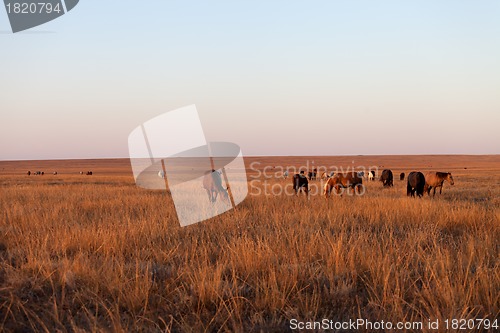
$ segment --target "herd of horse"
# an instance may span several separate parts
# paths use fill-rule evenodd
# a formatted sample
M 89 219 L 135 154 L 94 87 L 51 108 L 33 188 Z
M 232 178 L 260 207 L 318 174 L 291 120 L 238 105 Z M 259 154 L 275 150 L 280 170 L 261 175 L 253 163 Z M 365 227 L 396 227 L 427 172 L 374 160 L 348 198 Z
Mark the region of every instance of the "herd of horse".
M 355 193 L 359 193 L 364 190 L 363 183 L 363 177 L 370 181 L 375 179 L 375 171 L 371 170 L 366 174 L 363 172 L 349 172 L 347 173 L 323 172 L 320 178 L 326 182 L 323 188 L 323 195 L 326 199 L 331 196 L 332 192 L 338 194 L 345 190 L 353 189 Z M 407 181 L 407 196 L 414 197 L 421 197 L 426 193 L 430 196 L 431 190 L 434 197 L 438 188 L 441 195 L 444 182 L 448 181 L 450 185 L 454 185 L 454 180 L 450 172 L 429 172 L 425 175 L 421 172 L 413 171 L 408 174 Z M 207 172 L 203 179 L 203 187 L 206 191 L 210 202 L 215 203 L 219 194 L 223 201 L 228 201 L 228 188 L 223 188 L 221 174 L 219 171 L 212 170 L 212 172 Z M 293 175 L 293 189 L 296 195 L 303 191 L 308 197 L 309 193 L 309 181 L 317 180 L 317 168 L 305 174 L 304 170 Z M 382 183 L 384 187 L 389 187 L 394 186 L 394 178 L 392 170 L 388 169 L 384 169 L 381 174 L 379 179 Z M 45 175 L 43 171 L 28 172 L 27 175 Z M 93 175 L 92 171 L 82 172 L 81 170 L 80 175 Z M 399 177 L 402 182 L 405 178 L 405 173 L 401 172 Z M 289 176 L 286 170 L 283 175 L 285 179 Z M 165 174 L 160 171 L 159 176 L 164 178 Z M 57 175 L 57 170 L 52 174 Z
M 451 172 L 429 172 L 424 175 L 421 171 L 413 171 L 408 174 L 407 181 L 407 196 L 412 197 L 421 197 L 426 193 L 430 196 L 433 190 L 433 198 L 438 188 L 441 195 L 444 182 L 448 181 L 450 185 L 454 185 L 454 180 Z M 321 179 L 326 181 L 323 190 L 323 195 L 327 200 L 331 195 L 333 191 L 338 194 L 350 189 L 359 194 L 365 190 L 363 183 L 363 178 L 370 180 L 375 180 L 375 171 L 370 171 L 366 174 L 362 172 L 335 173 L 331 171 L 329 174 L 323 173 Z M 203 180 L 203 187 L 206 191 L 210 202 L 215 203 L 218 196 L 225 202 L 229 201 L 228 194 L 229 187 L 224 188 L 220 171 L 211 170 L 213 171 L 205 173 Z M 314 169 L 306 174 L 303 170 L 293 175 L 292 180 L 293 189 L 296 196 L 303 191 L 309 198 L 309 181 L 313 181 L 317 179 L 317 173 Z M 384 169 L 381 174 L 379 179 L 384 187 L 390 187 L 394 186 L 394 179 L 392 170 L 388 169 Z M 400 173 L 400 181 L 405 180 L 405 173 Z M 288 178 L 288 171 L 285 171 L 284 178 Z
M 444 182 L 448 181 L 450 185 L 454 185 L 454 180 L 451 172 L 429 172 L 424 175 L 421 171 L 413 171 L 408 174 L 407 181 L 407 196 L 412 197 L 422 197 L 426 192 L 430 197 L 430 192 L 433 191 L 433 198 L 435 195 L 438 187 L 441 195 Z M 322 180 L 326 180 L 323 190 L 323 194 L 325 198 L 330 197 L 333 190 L 337 195 L 345 190 L 353 189 L 357 193 L 364 191 L 363 180 L 365 176 L 364 172 L 353 172 L 344 173 L 332 173 L 328 174 L 324 172 L 321 177 Z M 307 177 L 304 171 L 294 175 L 292 181 L 294 190 L 296 195 L 303 191 L 308 197 L 309 191 L 309 181 L 316 180 L 316 171 L 308 171 Z M 379 179 L 384 187 L 390 187 L 394 186 L 394 178 L 392 170 L 384 168 Z M 375 172 L 372 170 L 367 173 L 366 178 L 369 180 L 375 180 Z M 402 182 L 405 178 L 405 173 L 401 172 L 399 177 Z
M 363 172 L 351 172 L 345 173 L 323 172 L 320 179 L 326 181 L 323 190 L 323 195 L 326 199 L 331 196 L 332 192 L 338 194 L 345 190 L 353 189 L 355 193 L 359 193 L 364 190 L 363 183 L 363 178 L 370 180 L 375 180 L 375 172 L 372 170 L 366 174 Z M 434 197 L 438 188 L 441 195 L 444 182 L 448 181 L 450 185 L 454 185 L 454 180 L 450 172 L 429 172 L 425 175 L 421 172 L 413 171 L 408 174 L 407 181 L 407 196 L 414 197 L 422 197 L 426 191 L 429 196 L 432 190 Z M 213 170 L 206 173 L 203 179 L 203 187 L 206 191 L 210 202 L 215 203 L 218 196 L 224 201 L 229 201 L 228 192 L 229 188 L 224 188 L 220 171 Z M 317 180 L 317 169 L 308 172 L 307 177 L 304 171 L 294 174 L 292 179 L 293 183 L 293 189 L 296 195 L 303 191 L 308 197 L 309 193 L 309 181 Z M 393 172 L 389 169 L 384 169 L 379 179 L 382 183 L 384 187 L 389 187 L 394 186 L 394 181 Z M 43 171 L 28 172 L 27 175 L 45 175 Z M 81 170 L 80 175 L 93 175 L 92 171 L 82 172 Z M 400 173 L 400 180 L 403 181 L 405 177 L 405 173 Z M 282 175 L 286 179 L 288 176 L 288 170 Z M 163 178 L 165 174 L 157 174 Z M 56 171 L 52 174 L 57 175 Z

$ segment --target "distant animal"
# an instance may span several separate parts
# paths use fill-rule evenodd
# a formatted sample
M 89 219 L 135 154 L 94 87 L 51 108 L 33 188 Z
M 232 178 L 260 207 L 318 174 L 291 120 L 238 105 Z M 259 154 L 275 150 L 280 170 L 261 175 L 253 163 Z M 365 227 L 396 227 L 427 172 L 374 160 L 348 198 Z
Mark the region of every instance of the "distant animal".
M 405 173 L 403 172 L 401 173 L 400 174 L 400 181 L 403 181 L 405 177 Z
M 158 177 L 162 178 L 163 180 L 165 177 L 165 172 L 162 170 L 161 169 L 158 173 Z
M 383 184 L 383 186 L 388 187 L 393 186 L 393 174 L 391 170 L 389 169 L 384 169 L 380 177 L 380 180 Z
M 93 175 L 93 172 L 91 171 L 87 171 L 86 175 Z
M 222 180 L 220 171 L 218 171 L 211 169 L 213 170 L 206 173 L 203 179 L 203 187 L 206 191 L 210 202 L 215 203 L 219 194 L 223 202 L 229 202 L 229 198 L 227 190 L 222 185 Z
M 323 195 L 327 198 L 331 195 L 332 190 L 335 190 L 335 193 L 339 193 L 341 189 L 345 188 L 350 189 L 348 188 L 353 188 L 355 192 L 360 193 L 363 186 L 362 184 L 363 180 L 356 172 L 352 172 L 345 174 L 335 174 L 333 177 L 329 178 L 324 187 Z
M 31 175 L 31 171 L 28 171 L 27 174 L 29 177 Z
M 295 174 L 293 177 L 293 188 L 295 192 L 295 195 L 298 195 L 300 191 L 304 192 L 307 197 L 309 192 L 308 184 L 308 180 L 304 174 L 304 171 L 301 171 L 300 174 Z
M 375 179 L 375 177 L 376 175 L 374 170 L 370 170 L 372 171 L 369 171 L 368 176 L 368 180 L 374 181 Z
M 44 171 L 43 172 L 42 170 L 41 175 L 44 175 Z
M 433 197 L 435 196 L 436 192 L 436 188 L 440 188 L 439 194 L 440 193 L 441 195 L 443 186 L 444 181 L 449 181 L 450 185 L 454 185 L 454 180 L 450 172 L 430 172 L 425 175 L 425 190 L 428 194 L 430 197 L 430 191 L 433 190 Z
M 80 175 L 83 175 L 85 173 L 82 171 L 80 171 Z
M 411 172 L 410 172 L 407 178 L 407 196 L 415 197 L 415 191 L 418 197 L 422 197 L 424 193 L 425 181 L 425 177 L 422 172 L 413 171 Z
M 283 177 L 285 179 L 287 179 L 289 175 L 289 173 L 287 169 L 285 172 L 284 170 Z
M 57 175 L 58 174 L 56 170 L 54 173 L 53 171 L 53 175 Z
M 317 169 L 313 169 L 313 171 L 308 172 L 308 179 L 311 180 L 316 180 L 317 176 Z

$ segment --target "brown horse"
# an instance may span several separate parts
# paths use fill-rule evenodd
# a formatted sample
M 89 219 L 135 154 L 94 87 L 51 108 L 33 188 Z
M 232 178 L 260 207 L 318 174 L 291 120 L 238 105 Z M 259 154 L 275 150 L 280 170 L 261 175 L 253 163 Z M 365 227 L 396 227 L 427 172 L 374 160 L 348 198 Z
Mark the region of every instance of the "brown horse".
M 436 192 L 436 188 L 439 187 L 440 189 L 440 194 L 442 193 L 442 189 L 444 181 L 449 181 L 450 185 L 454 185 L 454 181 L 452 176 L 451 173 L 439 172 L 430 172 L 425 175 L 425 190 L 428 194 L 430 197 L 430 192 L 432 188 L 433 190 L 433 196 L 435 196 Z
M 380 177 L 380 181 L 382 182 L 384 187 L 388 187 L 393 186 L 393 174 L 391 170 L 389 169 L 384 169 Z
M 415 192 L 420 199 L 423 196 L 425 188 L 425 177 L 423 173 L 415 171 L 411 171 L 413 172 L 410 172 L 407 178 L 407 196 L 414 197 L 415 197 Z
M 360 193 L 363 186 L 362 182 L 362 178 L 355 172 L 344 174 L 335 174 L 333 177 L 329 178 L 324 187 L 323 194 L 327 200 L 333 189 L 335 189 L 335 193 L 339 193 L 341 189 L 348 188 L 346 189 L 352 188 L 358 193 Z

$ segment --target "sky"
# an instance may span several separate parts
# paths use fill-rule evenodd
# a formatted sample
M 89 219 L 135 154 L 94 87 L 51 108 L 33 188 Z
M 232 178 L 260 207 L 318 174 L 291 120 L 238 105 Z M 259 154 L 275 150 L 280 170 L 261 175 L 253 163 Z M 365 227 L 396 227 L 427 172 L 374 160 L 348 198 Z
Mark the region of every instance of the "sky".
M 112 1 L 82 0 L 72 11 L 53 21 L 20 33 L 12 34 L 5 9 L 0 8 L 0 160 L 128 157 L 128 136 L 137 126 L 158 115 L 187 105 L 196 104 L 207 140 L 236 142 L 246 155 L 470 154 L 500 154 L 500 0 L 346 1 Z

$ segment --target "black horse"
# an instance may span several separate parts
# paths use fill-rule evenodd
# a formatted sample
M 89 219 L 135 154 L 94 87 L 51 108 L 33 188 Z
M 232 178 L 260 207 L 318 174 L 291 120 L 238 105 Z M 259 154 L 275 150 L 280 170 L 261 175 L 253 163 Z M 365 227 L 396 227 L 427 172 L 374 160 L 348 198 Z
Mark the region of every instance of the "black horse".
M 307 197 L 308 195 L 308 190 L 309 192 L 308 185 L 308 180 L 304 174 L 304 171 L 301 171 L 300 174 L 295 174 L 293 177 L 293 188 L 295 192 L 295 195 L 299 195 L 298 194 L 302 189 L 306 195 Z

